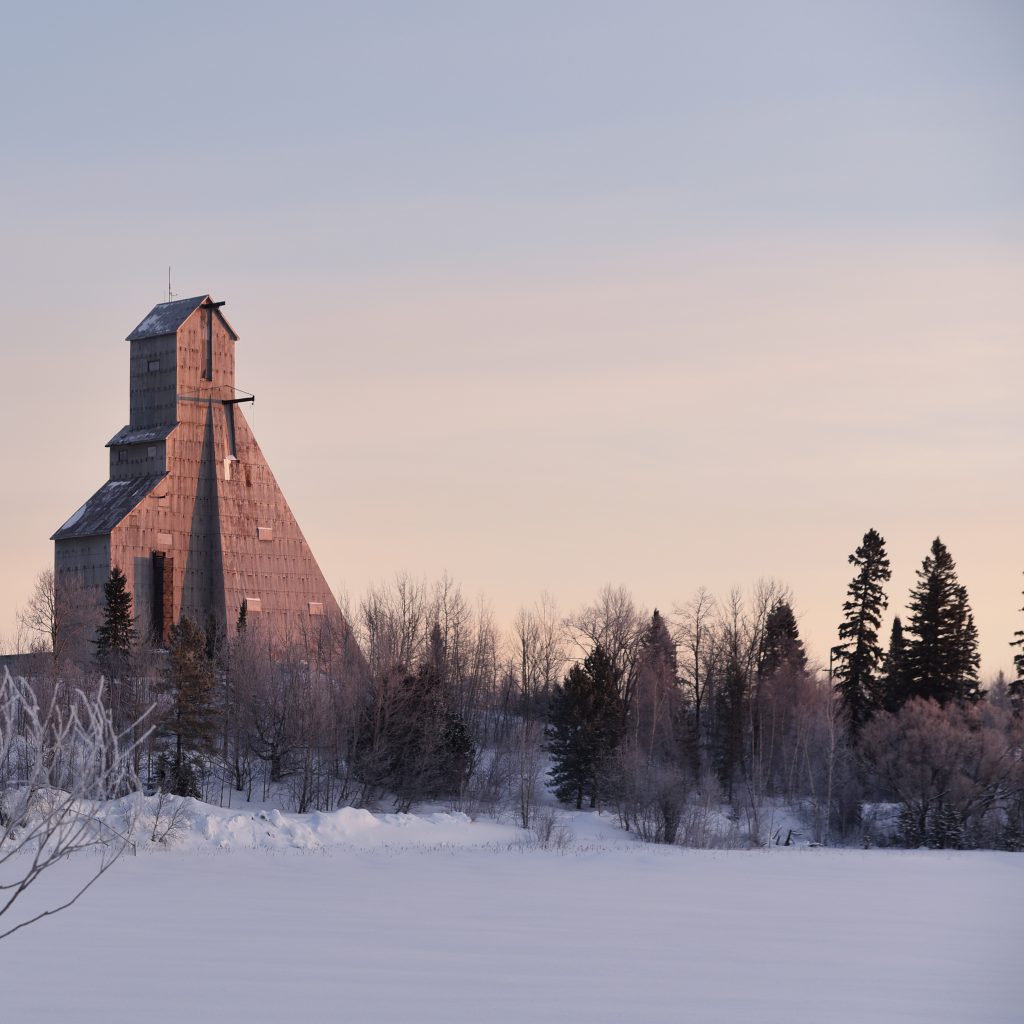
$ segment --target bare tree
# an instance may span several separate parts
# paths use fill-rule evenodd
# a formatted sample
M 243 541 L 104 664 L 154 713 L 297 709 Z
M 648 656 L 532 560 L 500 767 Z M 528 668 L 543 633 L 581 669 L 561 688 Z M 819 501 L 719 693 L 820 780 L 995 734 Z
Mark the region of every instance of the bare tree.
M 112 798 L 126 796 L 138 788 L 133 766 L 134 741 L 115 731 L 100 689 L 93 697 L 79 691 L 67 696 L 58 689 L 42 707 L 30 684 L 23 678 L 14 679 L 6 669 L 0 687 L 0 865 L 5 869 L 0 885 L 0 918 L 7 927 L 0 934 L 0 940 L 28 925 L 69 907 L 113 865 L 130 844 L 131 824 L 117 828 L 104 820 L 103 804 Z M 22 895 L 51 868 L 70 855 L 88 849 L 97 851 L 86 880 L 64 901 L 15 922 L 15 907 Z
M 717 600 L 703 585 L 685 606 L 675 608 L 676 637 L 681 655 L 679 665 L 680 676 L 693 711 L 694 746 L 696 758 L 695 768 L 699 771 L 707 766 L 709 741 L 707 734 L 706 712 L 710 697 L 710 687 L 715 677 Z
M 84 659 L 86 642 L 98 621 L 98 610 L 94 599 L 71 579 L 58 579 L 51 568 L 45 568 L 37 575 L 32 592 L 25 607 L 18 611 L 19 628 L 30 638 L 31 649 L 52 652 L 55 662 L 62 663 L 69 657 Z
M 621 696 L 627 709 L 632 701 L 637 659 L 650 616 L 646 611 L 637 607 L 629 591 L 623 586 L 613 587 L 609 585 L 603 588 L 595 603 L 568 616 L 565 625 L 569 639 L 584 657 L 599 645 L 607 653 L 619 675 Z

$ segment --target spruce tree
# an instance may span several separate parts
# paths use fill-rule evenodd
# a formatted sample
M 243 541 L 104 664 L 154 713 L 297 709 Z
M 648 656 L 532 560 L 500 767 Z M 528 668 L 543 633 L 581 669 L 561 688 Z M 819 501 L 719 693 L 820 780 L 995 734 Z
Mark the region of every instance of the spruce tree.
M 937 537 L 917 573 L 918 581 L 911 593 L 909 607 L 911 612 L 906 657 L 906 696 L 932 699 L 943 705 L 952 700 L 974 700 L 978 694 L 978 638 L 966 590 L 958 581 L 955 563 L 944 544 Z
M 127 588 L 127 578 L 116 564 L 111 570 L 109 577 L 104 586 L 104 600 L 103 619 L 94 641 L 97 661 L 101 671 L 115 679 L 125 670 L 136 635 L 132 613 L 132 597 Z
M 891 579 L 891 571 L 884 540 L 876 530 L 870 529 L 864 536 L 861 544 L 847 560 L 859 570 L 849 585 L 847 598 L 843 606 L 844 620 L 839 629 L 842 650 L 834 673 L 836 689 L 847 711 L 852 729 L 857 733 L 879 708 L 882 700 L 880 673 L 884 656 L 878 638 L 882 612 L 888 606 L 883 584 Z
M 678 675 L 676 646 L 670 634 L 663 616 L 656 609 L 639 645 L 629 710 L 629 733 L 637 749 L 652 764 L 678 761 L 683 753 L 685 724 Z
M 766 679 L 785 666 L 799 671 L 806 667 L 806 654 L 800 637 L 795 615 L 788 601 L 780 600 L 770 610 L 765 621 L 758 661 L 758 679 Z
M 173 739 L 173 749 L 159 762 L 158 773 L 161 784 L 170 792 L 184 796 L 201 797 L 200 773 L 197 769 L 196 758 L 210 752 L 216 735 L 215 674 L 207 652 L 207 637 L 204 631 L 185 616 L 179 623 L 171 627 L 165 683 L 170 701 L 170 709 L 164 724 L 164 733 Z
M 618 691 L 619 675 L 611 659 L 601 646 L 597 645 L 583 663 L 572 667 L 561 685 L 555 688 L 549 707 L 549 723 L 546 731 L 547 749 L 552 756 L 553 765 L 549 773 L 558 800 L 581 808 L 585 798 L 593 808 L 602 793 L 603 777 L 621 735 L 623 719 L 622 701 Z
M 906 652 L 906 642 L 900 617 L 893 618 L 888 649 L 883 664 L 881 682 L 880 703 L 881 709 L 893 713 L 899 710 L 908 698 Z

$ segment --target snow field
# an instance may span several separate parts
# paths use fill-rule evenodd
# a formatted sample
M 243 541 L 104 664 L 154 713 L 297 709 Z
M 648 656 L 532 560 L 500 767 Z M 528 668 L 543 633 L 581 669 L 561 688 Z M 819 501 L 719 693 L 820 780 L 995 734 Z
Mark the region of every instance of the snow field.
M 258 811 L 224 811 L 199 805 L 193 836 L 176 849 L 147 849 L 124 859 L 70 910 L 24 930 L 0 944 L 0 1019 L 30 1021 L 168 1021 L 523 1022 L 952 1022 L 978 1024 L 1021 1021 L 1024 991 L 1018 953 L 1024 934 L 1024 858 L 1012 854 L 783 849 L 750 852 L 665 849 L 630 844 L 608 819 L 585 813 L 567 818 L 578 841 L 560 852 L 519 845 L 523 832 L 454 815 L 375 816 L 360 812 L 261 819 Z M 67 876 L 39 883 L 52 888 L 89 868 L 86 854 L 61 867 Z M 249 849 L 240 816 L 269 834 Z

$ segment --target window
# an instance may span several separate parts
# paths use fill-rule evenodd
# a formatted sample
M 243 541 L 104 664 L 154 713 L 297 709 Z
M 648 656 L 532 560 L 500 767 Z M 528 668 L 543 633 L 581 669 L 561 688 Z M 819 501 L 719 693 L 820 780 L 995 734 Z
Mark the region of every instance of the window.
M 160 370 L 160 363 L 159 359 L 149 359 L 147 367 L 148 372 L 156 372 Z
M 259 541 L 269 541 L 273 539 L 273 528 L 268 526 L 269 527 L 257 527 L 257 537 Z
M 247 596 L 245 599 L 247 613 L 260 613 L 262 610 L 262 602 L 260 597 L 251 597 Z
M 128 456 L 129 454 L 127 448 L 119 448 L 118 451 L 118 463 L 124 463 L 128 461 Z
M 171 534 L 161 532 L 157 534 L 157 548 L 170 548 L 172 545 L 173 539 Z
M 308 601 L 308 611 L 310 616 L 322 616 L 324 613 L 324 606 L 322 602 Z
M 157 450 L 156 446 L 148 446 L 148 458 L 155 458 L 157 455 Z

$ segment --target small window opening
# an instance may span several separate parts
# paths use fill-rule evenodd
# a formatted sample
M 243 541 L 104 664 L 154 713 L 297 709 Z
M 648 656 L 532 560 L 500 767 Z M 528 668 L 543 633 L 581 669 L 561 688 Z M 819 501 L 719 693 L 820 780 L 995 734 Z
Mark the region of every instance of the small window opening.
M 160 370 L 160 363 L 159 359 L 150 359 L 148 362 L 148 372 L 156 372 Z
M 262 610 L 262 603 L 261 598 L 248 596 L 244 598 L 246 605 L 247 613 L 260 613 Z
M 128 461 L 128 451 L 125 447 L 118 450 L 118 463 L 124 463 Z
M 273 539 L 273 528 L 268 526 L 269 527 L 257 527 L 257 539 L 260 541 L 269 541 Z

